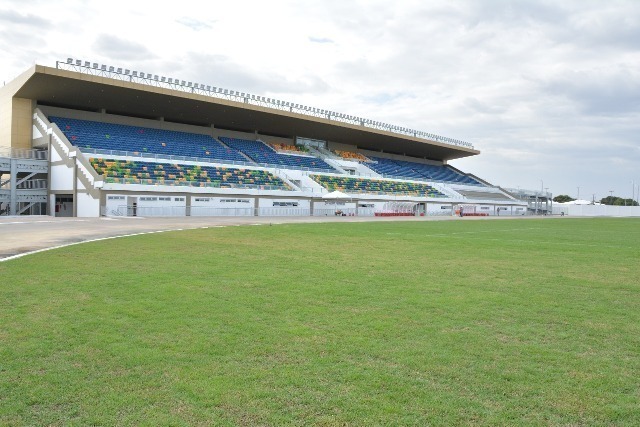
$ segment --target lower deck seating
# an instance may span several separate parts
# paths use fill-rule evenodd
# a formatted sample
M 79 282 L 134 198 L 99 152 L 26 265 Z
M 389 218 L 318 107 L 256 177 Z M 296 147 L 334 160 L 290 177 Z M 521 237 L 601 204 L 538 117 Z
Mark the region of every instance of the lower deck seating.
M 376 172 L 383 175 L 399 177 L 410 179 L 417 179 L 449 182 L 468 185 L 482 185 L 480 182 L 466 175 L 460 173 L 445 165 L 432 165 L 408 161 L 369 156 L 377 163 L 368 163 L 367 166 Z
M 416 183 L 401 181 L 394 181 L 335 176 L 319 175 L 311 175 L 312 179 L 330 191 L 340 191 L 348 193 L 364 193 L 397 195 L 427 197 L 446 197 L 444 194 L 427 184 Z
M 338 172 L 323 160 L 317 157 L 278 153 L 271 147 L 259 141 L 255 141 L 236 138 L 220 137 L 221 141 L 228 146 L 242 152 L 250 158 L 258 163 L 269 164 L 291 169 L 307 169 L 316 171 L 331 172 Z
M 264 189 L 269 190 L 291 190 L 290 186 L 274 175 L 264 170 L 241 169 L 205 166 L 122 160 L 99 158 L 91 158 L 90 163 L 97 173 L 103 176 L 107 183 L 121 182 L 129 184 L 172 185 L 229 188 Z

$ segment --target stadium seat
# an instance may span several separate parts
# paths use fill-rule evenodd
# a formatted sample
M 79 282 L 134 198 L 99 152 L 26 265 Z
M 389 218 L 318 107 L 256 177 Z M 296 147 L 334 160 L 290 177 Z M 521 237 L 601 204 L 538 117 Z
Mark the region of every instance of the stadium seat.
M 431 165 L 408 161 L 369 156 L 371 160 L 376 161 L 373 163 L 368 163 L 367 166 L 383 176 L 396 177 L 408 179 L 414 179 L 440 181 L 454 183 L 469 185 L 482 185 L 480 182 L 466 175 L 460 173 L 445 165 Z
M 72 144 L 77 147 L 104 150 L 126 151 L 138 155 L 152 154 L 183 157 L 206 158 L 216 161 L 239 162 L 248 163 L 247 159 L 235 150 L 225 146 L 212 137 L 207 135 L 132 126 L 57 117 L 49 117 L 50 122 L 55 122 Z
M 224 144 L 241 152 L 259 164 L 275 165 L 284 168 L 330 172 L 334 173 L 338 172 L 323 160 L 319 158 L 307 155 L 283 154 L 277 152 L 270 146 L 262 142 L 236 138 L 220 137 L 220 139 Z
M 103 176 L 106 183 L 191 186 L 229 188 L 238 188 L 272 190 L 291 190 L 291 187 L 275 175 L 263 170 L 246 169 L 163 163 L 99 158 L 91 158 L 90 163 L 97 173 Z
M 358 178 L 342 176 L 316 175 L 311 175 L 312 179 L 330 191 L 341 191 L 347 193 L 379 194 L 384 195 L 396 195 L 426 197 L 435 197 L 442 198 L 447 196 L 431 186 L 427 184 L 399 181 L 372 179 Z

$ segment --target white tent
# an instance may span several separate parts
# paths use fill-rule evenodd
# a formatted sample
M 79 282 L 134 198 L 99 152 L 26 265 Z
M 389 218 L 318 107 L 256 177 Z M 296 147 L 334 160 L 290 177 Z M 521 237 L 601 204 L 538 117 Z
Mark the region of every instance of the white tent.
M 344 216 L 345 215 L 341 210 L 337 210 L 338 201 L 352 200 L 352 197 L 340 191 L 337 190 L 326 194 L 322 196 L 322 199 L 325 200 L 325 207 L 328 201 L 333 201 L 335 212 L 336 215 L 340 215 Z
M 563 205 L 601 205 L 601 203 L 587 200 L 583 200 L 577 199 L 579 200 L 575 200 L 563 203 L 555 202 L 556 204 Z
M 332 200 L 336 200 L 340 199 L 342 200 L 347 199 L 351 199 L 352 197 L 342 192 L 336 190 L 336 191 L 331 192 L 326 194 L 322 196 L 323 199 Z

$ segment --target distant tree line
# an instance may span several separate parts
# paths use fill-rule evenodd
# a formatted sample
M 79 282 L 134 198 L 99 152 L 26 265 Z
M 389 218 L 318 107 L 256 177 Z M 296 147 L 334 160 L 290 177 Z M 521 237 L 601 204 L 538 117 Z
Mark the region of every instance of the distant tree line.
M 607 205 L 622 206 L 638 206 L 639 204 L 638 202 L 632 199 L 628 198 L 626 198 L 626 199 L 614 196 L 607 196 L 607 197 L 600 199 L 600 203 Z
M 601 199 L 600 203 L 605 205 L 622 206 L 639 206 L 638 202 L 629 198 L 626 199 L 614 196 L 608 196 Z M 553 201 L 559 203 L 564 203 L 573 201 L 577 200 L 567 195 L 559 195 L 555 197 L 554 196 Z

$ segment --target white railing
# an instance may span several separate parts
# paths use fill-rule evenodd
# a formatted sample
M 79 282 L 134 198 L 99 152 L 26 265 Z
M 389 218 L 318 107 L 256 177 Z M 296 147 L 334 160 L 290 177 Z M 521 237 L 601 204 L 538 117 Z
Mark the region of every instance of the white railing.
M 539 197 L 550 198 L 552 197 L 552 193 L 541 190 L 529 190 L 521 189 L 507 188 L 503 189 L 515 197 L 523 196 L 530 197 Z
M 308 116 L 325 119 L 330 121 L 358 126 L 427 140 L 467 149 L 474 149 L 473 145 L 468 142 L 435 134 L 359 117 L 274 99 L 238 91 L 214 87 L 207 85 L 141 72 L 69 58 L 65 61 L 56 61 L 56 68 L 69 70 L 108 78 L 122 81 L 126 81 L 202 95 L 230 101 Z
M 48 124 L 47 126 L 48 121 L 45 116 L 40 109 L 36 109 L 34 113 L 33 118 L 41 131 L 42 131 L 43 134 L 46 134 L 49 127 Z
M 103 179 L 105 184 L 124 184 L 129 185 L 134 184 L 143 185 L 189 187 L 210 188 L 259 190 L 284 191 L 293 191 L 292 189 L 281 186 L 271 185 L 241 184 L 231 183 L 227 183 L 223 186 L 217 182 L 186 181 L 170 180 L 161 180 L 150 178 L 125 178 L 107 177 Z
M 48 188 L 48 181 L 45 179 L 37 179 L 33 180 L 29 180 L 22 182 L 16 186 L 16 189 L 21 190 L 40 190 Z

